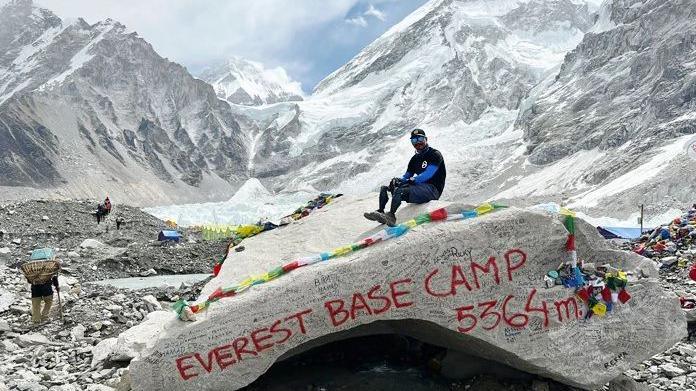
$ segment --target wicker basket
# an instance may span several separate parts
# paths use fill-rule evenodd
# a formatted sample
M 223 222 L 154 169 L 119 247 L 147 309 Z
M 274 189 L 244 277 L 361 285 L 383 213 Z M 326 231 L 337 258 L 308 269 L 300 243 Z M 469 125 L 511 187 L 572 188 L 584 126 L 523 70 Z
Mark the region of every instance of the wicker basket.
M 22 272 L 28 281 L 33 285 L 49 283 L 54 275 L 57 275 L 60 270 L 60 262 L 56 260 L 42 260 L 38 261 L 32 261 L 22 264 L 21 267 Z

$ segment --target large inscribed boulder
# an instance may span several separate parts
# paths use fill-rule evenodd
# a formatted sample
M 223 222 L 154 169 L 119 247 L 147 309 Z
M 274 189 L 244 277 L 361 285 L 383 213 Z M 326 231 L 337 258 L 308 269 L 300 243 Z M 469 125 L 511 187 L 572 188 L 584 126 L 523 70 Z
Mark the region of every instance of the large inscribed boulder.
M 391 331 L 415 336 L 426 342 L 487 359 L 584 389 L 597 388 L 648 357 L 666 350 L 686 335 L 686 322 L 676 299 L 663 292 L 657 281 L 657 271 L 651 262 L 637 255 L 608 248 L 592 226 L 576 220 L 575 243 L 579 260 L 599 266 L 608 264 L 627 273 L 628 284 L 620 300 L 610 298 L 601 312 L 589 310 L 587 297 L 577 294 L 575 288 L 556 284 L 547 289 L 548 272 L 569 261 L 566 249 L 568 234 L 561 217 L 542 210 L 507 208 L 467 220 L 435 222 L 419 225 L 403 235 L 345 255 L 299 269 L 270 282 L 255 286 L 238 295 L 216 301 L 193 322 L 182 322 L 173 315 L 158 326 L 163 330 L 130 365 L 134 390 L 234 390 L 249 384 L 269 369 L 274 362 L 336 338 L 363 324 L 388 324 Z M 244 241 L 246 250 L 229 256 L 220 275 L 205 287 L 202 300 L 219 287 L 234 285 L 246 276 L 275 266 L 331 241 L 334 248 L 375 232 L 375 224 L 363 220 L 359 212 L 371 209 L 373 199 L 352 200 L 347 198 L 295 225 Z M 403 208 L 400 221 L 424 211 L 427 206 Z M 146 322 L 141 327 L 154 327 Z

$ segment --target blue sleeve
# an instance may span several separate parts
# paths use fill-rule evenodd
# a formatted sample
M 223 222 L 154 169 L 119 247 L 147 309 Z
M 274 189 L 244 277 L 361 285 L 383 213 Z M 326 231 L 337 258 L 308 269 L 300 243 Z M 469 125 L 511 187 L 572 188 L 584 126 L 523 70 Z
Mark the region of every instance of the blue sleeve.
M 424 171 L 415 178 L 415 183 L 424 183 L 433 177 L 433 176 L 438 169 L 438 166 L 434 165 L 429 165 Z
M 407 171 L 401 178 L 403 181 L 406 181 L 413 176 L 413 173 Z

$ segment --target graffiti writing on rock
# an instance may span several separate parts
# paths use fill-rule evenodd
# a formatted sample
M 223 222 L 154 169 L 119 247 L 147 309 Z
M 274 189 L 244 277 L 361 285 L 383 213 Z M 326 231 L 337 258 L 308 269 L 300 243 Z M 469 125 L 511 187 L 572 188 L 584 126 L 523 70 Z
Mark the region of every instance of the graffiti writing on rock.
M 311 334 L 311 328 L 322 323 L 334 328 L 349 327 L 381 319 L 396 311 L 410 311 L 425 302 L 448 300 L 451 304 L 442 307 L 430 305 L 430 309 L 423 309 L 444 319 L 451 316 L 453 328 L 462 333 L 478 331 L 488 332 L 502 328 L 501 334 L 512 343 L 525 329 L 529 335 L 544 332 L 552 321 L 559 323 L 582 318 L 582 311 L 574 296 L 559 300 L 542 298 L 535 287 L 530 289 L 526 273 L 527 255 L 522 249 L 511 249 L 503 253 L 502 257 L 492 256 L 482 259 L 474 259 L 470 250 L 462 251 L 455 248 L 446 250 L 446 257 L 458 257 L 456 264 L 445 266 L 441 264 L 419 277 L 407 275 L 391 280 L 376 282 L 349 295 L 338 295 L 339 281 L 336 275 L 317 276 L 314 283 L 315 294 L 320 295 L 323 306 L 313 309 L 307 309 L 278 319 L 241 336 L 226 337 L 224 327 L 214 331 L 217 340 L 228 340 L 206 351 L 182 353 L 178 350 L 174 364 L 181 380 L 188 380 L 235 366 L 244 361 L 257 358 L 265 352 L 289 343 L 297 336 Z M 507 294 L 491 293 L 489 298 L 482 288 L 498 286 L 508 284 Z M 468 295 L 478 291 L 478 296 Z
M 607 369 L 615 366 L 629 354 L 626 352 L 622 352 L 608 362 L 605 362 L 603 365 L 605 369 Z
M 264 351 L 270 349 L 275 346 L 284 344 L 298 333 L 307 334 L 305 318 L 313 311 L 308 309 L 280 319 L 265 327 L 259 328 L 246 335 L 235 338 L 229 342 L 215 347 L 204 353 L 197 352 L 184 355 L 176 359 L 176 367 L 181 379 L 188 380 L 205 373 L 210 373 L 217 370 L 222 371 L 246 359 L 255 357 Z

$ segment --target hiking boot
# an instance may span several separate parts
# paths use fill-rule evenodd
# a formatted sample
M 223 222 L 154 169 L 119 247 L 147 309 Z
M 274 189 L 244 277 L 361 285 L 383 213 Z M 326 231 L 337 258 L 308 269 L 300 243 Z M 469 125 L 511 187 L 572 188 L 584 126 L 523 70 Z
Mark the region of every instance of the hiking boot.
M 388 212 L 384 214 L 383 213 L 384 219 L 383 223 L 389 226 L 389 227 L 393 227 L 396 226 L 396 219 L 395 214 L 391 212 Z
M 377 213 L 376 215 L 377 221 L 381 223 L 381 224 L 385 224 L 391 227 L 396 226 L 396 218 L 394 214 L 390 212 L 386 212 L 388 213 Z
M 380 221 L 380 216 L 384 213 L 378 210 L 373 212 L 368 212 L 364 213 L 364 217 L 369 220 L 374 221 Z

